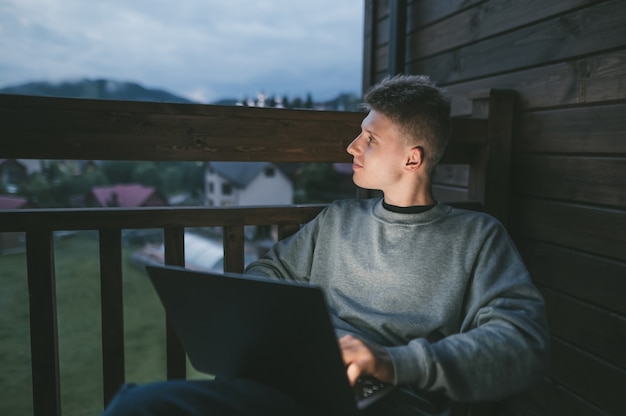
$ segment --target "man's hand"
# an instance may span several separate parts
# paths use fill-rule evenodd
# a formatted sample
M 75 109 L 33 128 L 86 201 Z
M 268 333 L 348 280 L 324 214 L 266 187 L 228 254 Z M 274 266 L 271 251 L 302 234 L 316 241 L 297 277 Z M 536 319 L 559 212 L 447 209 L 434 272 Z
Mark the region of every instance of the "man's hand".
M 339 344 L 342 354 L 343 360 L 347 367 L 347 375 L 352 386 L 361 375 L 368 375 L 384 382 L 393 383 L 395 379 L 394 368 L 391 358 L 386 350 L 379 346 L 372 344 L 367 344 L 355 337 L 350 335 L 346 335 L 339 340 Z

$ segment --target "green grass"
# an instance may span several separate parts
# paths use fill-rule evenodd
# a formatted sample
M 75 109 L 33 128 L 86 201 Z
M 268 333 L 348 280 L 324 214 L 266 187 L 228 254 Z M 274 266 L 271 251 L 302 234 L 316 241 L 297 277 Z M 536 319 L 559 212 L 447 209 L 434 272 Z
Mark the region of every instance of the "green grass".
M 80 416 L 98 415 L 103 411 L 99 262 L 97 234 L 93 232 L 82 232 L 75 236 L 55 241 L 55 252 L 62 411 L 64 416 Z M 25 254 L 15 254 L 0 257 L 0 378 L 0 415 L 32 415 L 32 391 L 31 382 L 29 312 Z M 162 307 L 143 269 L 130 263 L 129 258 L 132 247 L 124 249 L 124 276 L 125 346 L 126 380 L 141 383 L 165 379 L 165 319 Z M 203 377 L 189 368 L 189 378 Z

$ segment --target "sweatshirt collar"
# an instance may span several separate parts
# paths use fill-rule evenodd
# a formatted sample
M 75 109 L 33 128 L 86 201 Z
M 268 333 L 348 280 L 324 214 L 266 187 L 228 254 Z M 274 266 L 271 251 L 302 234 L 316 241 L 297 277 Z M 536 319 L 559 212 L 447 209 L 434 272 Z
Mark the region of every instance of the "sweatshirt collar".
M 372 210 L 375 217 L 384 222 L 392 223 L 418 225 L 430 223 L 439 219 L 449 211 L 451 207 L 439 201 L 433 206 L 425 210 L 418 210 L 421 212 L 396 212 L 395 210 L 391 210 L 384 206 L 385 205 L 389 206 L 381 198 L 374 202 Z
M 383 208 L 389 211 L 398 213 L 411 214 L 421 213 L 427 211 L 435 206 L 437 204 L 425 205 L 419 205 L 404 207 L 393 205 L 386 203 L 383 198 L 382 203 Z

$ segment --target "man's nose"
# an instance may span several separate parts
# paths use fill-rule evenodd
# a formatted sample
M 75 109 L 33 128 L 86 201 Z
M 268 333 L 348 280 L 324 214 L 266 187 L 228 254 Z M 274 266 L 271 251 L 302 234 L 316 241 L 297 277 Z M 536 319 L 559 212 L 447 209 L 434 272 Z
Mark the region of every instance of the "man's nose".
M 347 149 L 346 149 L 349 154 L 354 155 L 357 153 L 358 153 L 358 141 L 361 136 L 362 135 L 358 135 L 348 146 Z

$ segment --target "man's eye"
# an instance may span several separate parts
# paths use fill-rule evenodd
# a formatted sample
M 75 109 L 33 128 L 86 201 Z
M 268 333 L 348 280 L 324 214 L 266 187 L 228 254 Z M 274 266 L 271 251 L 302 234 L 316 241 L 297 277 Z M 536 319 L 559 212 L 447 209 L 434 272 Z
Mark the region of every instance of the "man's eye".
M 374 140 L 373 136 L 369 135 L 368 136 L 368 142 L 370 143 L 374 141 Z

